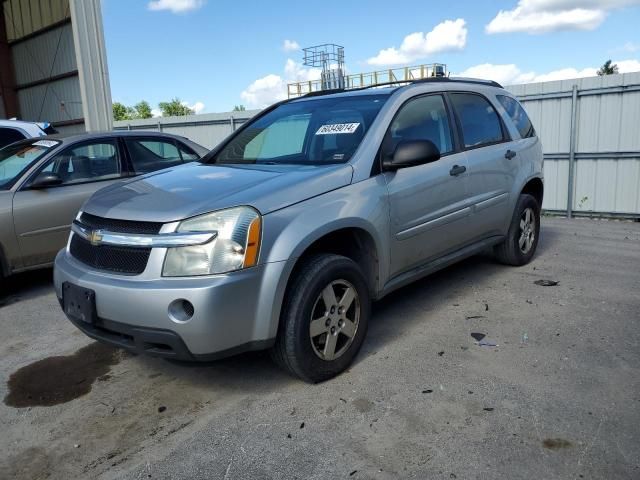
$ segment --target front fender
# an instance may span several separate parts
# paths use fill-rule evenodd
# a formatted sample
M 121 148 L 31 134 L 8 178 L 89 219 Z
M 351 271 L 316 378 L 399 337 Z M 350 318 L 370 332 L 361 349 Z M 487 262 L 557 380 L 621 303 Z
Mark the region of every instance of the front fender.
M 378 260 L 378 282 L 375 289 L 379 292 L 387 280 L 389 263 L 389 211 L 387 189 L 383 176 L 379 175 L 364 181 L 349 185 L 266 215 L 263 219 L 263 234 L 260 258 L 260 263 L 287 262 L 281 275 L 274 300 L 272 315 L 272 330 L 276 332 L 279 319 L 281 306 L 289 279 L 298 259 L 315 241 L 332 232 L 347 228 L 359 228 L 370 234 L 376 249 Z

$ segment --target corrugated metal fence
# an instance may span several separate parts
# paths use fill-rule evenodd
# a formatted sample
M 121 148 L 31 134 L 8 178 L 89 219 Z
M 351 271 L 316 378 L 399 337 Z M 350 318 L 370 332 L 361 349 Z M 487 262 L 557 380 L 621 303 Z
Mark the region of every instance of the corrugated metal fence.
M 635 73 L 511 86 L 509 90 L 518 97 L 529 114 L 543 143 L 545 156 L 544 170 L 545 176 L 545 198 L 543 206 L 548 211 L 566 212 L 570 215 L 591 215 L 640 217 L 640 73 Z
M 535 125 L 544 147 L 545 198 L 543 208 L 548 211 L 576 215 L 589 215 L 640 218 L 640 72 L 628 74 L 510 86 L 506 88 L 520 99 Z M 240 125 L 256 114 L 258 110 L 115 122 L 115 129 L 158 130 L 185 136 L 211 149 Z

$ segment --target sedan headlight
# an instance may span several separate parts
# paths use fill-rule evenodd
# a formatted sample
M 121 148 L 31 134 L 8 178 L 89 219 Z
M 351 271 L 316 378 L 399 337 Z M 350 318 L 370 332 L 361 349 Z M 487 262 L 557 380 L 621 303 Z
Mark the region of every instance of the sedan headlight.
M 173 277 L 184 276 L 195 276 L 225 273 L 253 266 L 257 263 L 260 243 L 261 217 L 255 210 L 249 207 L 236 207 L 199 216 L 183 221 L 178 227 L 177 232 L 217 232 L 216 238 L 203 245 L 172 248 L 167 250 L 163 271 L 163 276 Z

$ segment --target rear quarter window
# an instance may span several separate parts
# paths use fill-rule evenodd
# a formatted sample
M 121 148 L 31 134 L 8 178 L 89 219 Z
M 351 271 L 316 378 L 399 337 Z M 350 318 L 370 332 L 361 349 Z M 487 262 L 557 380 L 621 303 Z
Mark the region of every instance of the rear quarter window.
M 536 134 L 533 126 L 526 112 L 517 100 L 511 97 L 502 95 L 497 95 L 496 97 L 511 119 L 519 132 L 522 138 L 527 138 L 534 137 Z

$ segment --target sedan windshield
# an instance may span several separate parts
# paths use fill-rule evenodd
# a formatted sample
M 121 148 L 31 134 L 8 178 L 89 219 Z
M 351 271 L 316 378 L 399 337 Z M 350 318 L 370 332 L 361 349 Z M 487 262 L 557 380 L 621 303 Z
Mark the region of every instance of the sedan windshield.
M 315 165 L 347 162 L 355 152 L 388 97 L 382 94 L 373 94 L 314 99 L 283 104 L 254 121 L 240 132 L 221 150 L 215 156 L 203 159 L 205 163 L 231 164 L 296 164 Z
M 53 147 L 57 146 L 60 142 L 56 140 L 39 140 L 36 139 L 15 143 L 0 149 L 0 190 L 6 190 L 12 187 L 19 178 L 25 172 Z

